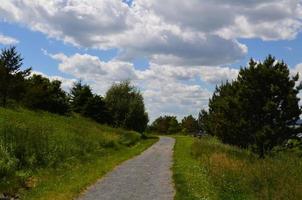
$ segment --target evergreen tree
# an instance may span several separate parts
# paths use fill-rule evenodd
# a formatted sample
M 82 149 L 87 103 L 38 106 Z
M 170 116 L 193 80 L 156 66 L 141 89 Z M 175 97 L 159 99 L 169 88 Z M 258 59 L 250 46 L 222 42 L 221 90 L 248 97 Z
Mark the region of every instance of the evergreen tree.
M 297 129 L 291 125 L 297 121 L 301 113 L 298 95 L 301 87 L 296 84 L 298 80 L 298 75 L 291 77 L 290 72 L 286 64 L 277 60 L 270 55 L 264 62 L 257 63 L 251 59 L 248 67 L 240 70 L 237 80 L 231 83 L 227 83 L 217 87 L 209 104 L 209 109 L 208 113 L 204 113 L 202 123 L 207 133 L 217 136 L 224 142 L 240 146 L 245 148 L 250 147 L 262 157 L 275 146 L 280 145 L 287 140 L 296 135 Z
M 91 88 L 87 85 L 82 84 L 82 82 L 80 81 L 75 83 L 71 89 L 70 94 L 70 103 L 72 111 L 76 112 L 77 113 L 83 114 L 84 110 L 83 110 L 87 103 L 87 102 L 93 98 L 93 94 Z
M 24 93 L 25 87 L 25 77 L 29 76 L 31 69 L 29 68 L 24 70 L 20 70 L 23 64 L 22 62 L 23 60 L 20 54 L 18 54 L 15 47 L 10 47 L 12 48 L 4 49 L 2 50 L 0 56 L 0 105 L 4 107 L 6 106 L 8 98 L 9 99 L 11 99 L 19 101 Z
M 90 97 L 84 105 L 82 109 L 82 112 L 83 116 L 90 118 L 96 121 L 97 122 L 104 124 L 106 123 L 109 124 L 111 120 L 110 114 L 102 97 L 98 95 L 94 95 L 93 97 Z

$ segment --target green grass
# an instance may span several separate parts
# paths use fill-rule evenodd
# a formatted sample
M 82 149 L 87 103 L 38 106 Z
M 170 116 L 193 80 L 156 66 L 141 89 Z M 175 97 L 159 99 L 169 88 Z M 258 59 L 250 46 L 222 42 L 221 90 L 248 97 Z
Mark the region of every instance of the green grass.
M 255 199 L 267 200 L 284 199 L 294 200 L 302 199 L 302 159 L 295 154 L 286 152 L 281 152 L 269 156 L 264 159 L 258 159 L 258 157 L 246 150 L 239 149 L 235 147 L 223 144 L 213 138 L 203 138 L 200 140 L 188 137 L 176 137 L 174 173 L 174 177 L 177 191 L 176 199 L 226 199 L 230 200 Z
M 68 171 L 66 168 L 57 170 L 40 170 L 37 174 L 37 178 L 41 183 L 39 186 L 34 188 L 29 191 L 25 191 L 22 199 L 29 200 L 39 199 L 40 200 L 68 200 L 72 199 L 77 196 L 88 186 L 94 183 L 101 177 L 105 174 L 110 171 L 118 164 L 140 153 L 154 143 L 157 139 L 152 139 L 148 140 L 145 140 L 129 148 L 120 151 L 108 152 L 107 155 L 98 158 L 97 156 L 91 158 L 88 162 L 78 163 L 77 165 L 68 167 Z
M 43 112 L 39 113 L 21 109 L 16 110 L 0 109 L 0 192 L 12 194 L 20 193 L 23 199 L 71 199 L 78 194 L 87 186 L 91 184 L 119 163 L 141 152 L 157 140 L 142 140 L 139 133 L 117 129 L 98 124 L 88 119 L 77 116 L 68 117 L 60 116 Z
M 178 200 L 184 200 L 207 199 L 214 199 L 215 193 L 213 193 L 213 189 L 211 184 L 208 179 L 206 169 L 201 165 L 200 165 L 199 161 L 192 157 L 191 148 L 194 141 L 193 137 L 185 136 L 175 136 L 176 140 L 176 143 L 174 147 L 174 159 L 173 172 L 174 172 L 173 176 L 175 183 L 176 190 L 176 194 L 175 199 Z

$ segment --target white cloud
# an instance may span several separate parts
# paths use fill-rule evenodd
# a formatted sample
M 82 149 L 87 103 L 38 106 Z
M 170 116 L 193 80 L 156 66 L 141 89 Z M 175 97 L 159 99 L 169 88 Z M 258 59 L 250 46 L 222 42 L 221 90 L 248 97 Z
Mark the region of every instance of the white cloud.
M 58 39 L 70 44 L 87 48 L 97 48 L 101 49 L 114 48 L 118 48 L 121 53 L 119 58 L 128 61 L 136 57 L 144 56 L 148 58 L 152 61 L 160 64 L 195 65 L 214 65 L 230 63 L 245 57 L 248 48 L 234 39 L 225 39 L 216 34 L 206 33 L 192 29 L 185 29 L 177 24 L 164 21 L 160 16 L 140 5 L 139 1 L 132 6 L 129 6 L 120 0 L 68 0 L 64 1 L 28 0 L 11 0 L 0 3 L 0 18 L 10 21 L 19 23 L 29 27 L 30 29 L 44 33 L 49 37 Z
M 301 29 L 301 19 L 302 15 L 301 2 L 300 0 L 224 0 L 216 0 L 210 1 L 206 0 L 192 1 L 180 1 L 176 3 L 174 0 L 167 0 L 163 1 L 157 0 L 138 0 L 134 1 L 140 6 L 149 10 L 162 18 L 166 21 L 172 24 L 176 24 L 184 29 L 189 29 L 197 32 L 210 33 L 215 33 L 225 38 L 260 38 L 264 40 L 293 39 Z
M 86 48 L 97 48 L 101 49 L 116 48 L 120 50 L 120 59 L 130 61 L 137 57 L 147 57 L 154 63 L 160 64 L 202 66 L 213 66 L 229 64 L 243 58 L 247 53 L 247 47 L 236 40 L 240 38 L 259 38 L 266 40 L 293 39 L 301 30 L 302 6 L 300 0 L 248 0 L 244 1 L 236 0 L 220 0 L 178 1 L 176 4 L 174 0 L 134 0 L 131 6 L 119 0 L 23 0 L 9 0 L 0 3 L 0 18 L 9 21 L 20 23 L 35 31 L 41 32 L 52 38 L 55 38 L 74 45 Z
M 119 0 L 8 0 L 0 3 L 0 19 L 20 24 L 33 30 L 44 33 L 47 37 L 54 38 L 78 47 L 87 48 L 104 49 L 117 48 L 119 52 L 118 57 L 109 62 L 105 62 L 94 56 L 86 54 L 76 54 L 69 56 L 62 54 L 46 54 L 59 62 L 59 70 L 91 83 L 95 91 L 102 93 L 114 82 L 126 79 L 132 79 L 136 85 L 142 88 L 148 109 L 152 117 L 162 114 L 175 114 L 180 116 L 186 113 L 195 112 L 207 104 L 210 93 L 207 89 L 201 87 L 199 83 L 203 81 L 214 84 L 233 79 L 237 76 L 239 70 L 228 67 L 222 67 L 241 59 L 245 57 L 248 51 L 248 47 L 237 40 L 241 38 L 259 38 L 263 40 L 287 40 L 295 38 L 301 30 L 302 4 L 300 0 L 200 0 L 196 1 L 154 0 L 134 0 L 131 7 Z M 147 57 L 150 62 L 150 67 L 144 70 L 137 70 L 131 62 L 134 58 Z
M 204 88 L 200 85 L 201 81 L 205 81 L 212 84 L 221 83 L 219 82 L 233 79 L 238 73 L 237 69 L 218 67 L 188 67 L 165 65 L 159 65 L 154 63 L 150 63 L 150 67 L 143 70 L 136 69 L 132 63 L 114 60 L 107 62 L 102 61 L 98 57 L 86 54 L 75 54 L 67 57 L 64 53 L 53 54 L 44 53 L 59 62 L 59 70 L 65 73 L 72 75 L 76 78 L 84 81 L 90 83 L 94 91 L 104 96 L 107 89 L 114 83 L 123 80 L 130 80 L 141 89 L 146 102 L 146 106 L 152 120 L 159 115 L 168 114 L 172 114 L 180 117 L 188 113 L 196 114 L 202 108 L 206 107 L 209 98 L 211 93 L 208 89 Z
M 4 34 L 0 34 L 0 44 L 7 45 L 14 45 L 19 43 L 20 42 L 16 39 L 12 37 L 3 35 Z

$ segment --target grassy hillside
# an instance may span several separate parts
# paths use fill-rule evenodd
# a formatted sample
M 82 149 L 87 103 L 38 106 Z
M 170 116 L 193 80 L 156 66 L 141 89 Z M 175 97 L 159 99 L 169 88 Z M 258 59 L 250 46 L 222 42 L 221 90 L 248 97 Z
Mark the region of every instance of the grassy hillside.
M 75 196 L 88 185 L 92 183 L 105 173 L 121 162 L 137 154 L 145 149 L 152 144 L 155 140 L 141 140 L 140 134 L 133 132 L 120 129 L 116 129 L 101 125 L 87 119 L 78 116 L 66 117 L 42 112 L 38 113 L 25 110 L 16 110 L 0 109 L 0 194 L 4 192 L 13 194 L 20 193 L 20 188 L 22 188 L 21 193 L 24 199 L 69 199 Z
M 213 199 L 226 199 L 230 200 L 234 199 L 259 199 L 263 200 L 278 199 L 286 199 L 295 200 L 302 199 L 302 159 L 293 153 L 279 153 L 263 159 L 258 159 L 258 157 L 248 151 L 239 149 L 234 147 L 222 144 L 218 141 L 212 138 L 203 138 L 199 140 L 189 137 L 181 137 L 176 137 L 174 173 L 174 177 L 177 191 L 176 199 L 182 200 Z

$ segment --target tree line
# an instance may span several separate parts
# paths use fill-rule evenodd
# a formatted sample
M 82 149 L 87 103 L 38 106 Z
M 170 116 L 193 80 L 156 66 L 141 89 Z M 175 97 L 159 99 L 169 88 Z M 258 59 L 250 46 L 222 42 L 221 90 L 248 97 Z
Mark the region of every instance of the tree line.
M 263 157 L 275 147 L 283 145 L 290 139 L 297 137 L 297 133 L 301 132 L 301 127 L 295 125 L 301 114 L 298 95 L 302 87 L 300 83 L 298 74 L 292 76 L 287 64 L 269 55 L 263 62 L 257 62 L 251 59 L 248 66 L 240 69 L 238 77 L 234 80 L 217 86 L 209 102 L 208 110 L 201 110 L 197 119 L 190 115 L 183 118 L 180 123 L 175 116 L 165 116 L 157 118 L 148 128 L 149 131 L 165 134 L 186 133 L 192 134 L 200 131 L 218 138 L 226 143 L 250 149 Z M 142 95 L 139 90 L 131 85 L 129 81 L 125 81 L 118 84 L 113 84 L 106 93 L 104 97 L 93 93 L 90 86 L 79 81 L 75 83 L 69 92 L 64 91 L 61 86 L 61 82 L 57 80 L 51 80 L 41 75 L 31 74 L 31 68 L 23 69 L 23 59 L 14 47 L 1 50 L 0 59 L 0 106 L 5 107 L 15 105 L 20 105 L 31 109 L 42 110 L 58 114 L 65 115 L 76 113 L 94 120 L 100 123 L 142 132 L 146 129 L 149 120 Z
M 79 81 L 74 83 L 69 92 L 64 91 L 61 86 L 62 83 L 58 80 L 51 80 L 41 75 L 31 74 L 32 68 L 23 69 L 23 59 L 16 49 L 16 47 L 2 49 L 0 56 L 0 107 L 8 107 L 23 106 L 30 109 L 37 110 L 41 110 L 62 115 L 68 115 L 75 113 L 92 119 L 102 124 L 107 124 L 116 127 L 120 127 L 131 130 L 142 132 L 146 129 L 149 120 L 148 115 L 145 109 L 144 100 L 142 95 L 138 89 L 131 85 L 130 81 L 124 81 L 118 84 L 114 84 L 109 88 L 104 97 L 93 93 L 90 86 Z
M 189 116 L 184 117 L 179 123 L 176 116 L 161 116 L 154 120 L 154 122 L 147 129 L 151 132 L 170 135 L 168 134 L 175 134 L 179 133 L 184 134 L 195 134 L 201 130 L 199 120 L 194 118 L 192 115 L 187 115 Z
M 165 116 L 157 118 L 149 128 L 152 132 L 157 132 L 161 134 L 169 134 L 182 133 L 191 134 L 199 132 L 217 137 L 223 142 L 228 144 L 235 145 L 241 148 L 249 149 L 256 153 L 262 158 L 276 147 L 286 147 L 288 141 L 298 139 L 297 141 L 301 141 L 296 135 L 302 132 L 302 127 L 296 124 L 302 114 L 298 94 L 302 88 L 298 74 L 292 75 L 287 65 L 282 61 L 278 60 L 272 56 L 268 56 L 263 62 L 257 62 L 251 59 L 247 67 L 241 68 L 238 76 L 235 80 L 218 85 L 209 101 L 207 110 L 201 110 L 197 119 L 192 116 L 185 117 L 179 124 L 175 116 Z M 302 142 L 297 143 L 302 147 Z

